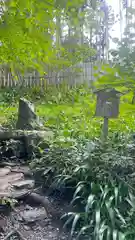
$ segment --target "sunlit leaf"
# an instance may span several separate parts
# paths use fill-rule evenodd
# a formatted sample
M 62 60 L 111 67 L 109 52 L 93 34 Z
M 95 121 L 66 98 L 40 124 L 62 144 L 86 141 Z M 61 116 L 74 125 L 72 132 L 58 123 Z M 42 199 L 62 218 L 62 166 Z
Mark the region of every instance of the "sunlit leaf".
M 96 209 L 95 216 L 95 228 L 96 236 L 98 234 L 99 230 L 101 217 L 100 214 L 100 209 L 98 209 L 100 208 Z
M 75 214 L 76 213 L 70 212 L 65 214 L 60 218 L 63 219 L 66 217 L 68 217 L 67 221 L 65 222 L 63 228 L 67 227 L 67 225 L 68 225 L 73 221 Z
M 114 208 L 118 217 L 124 225 L 125 223 L 126 225 L 126 222 L 124 218 L 121 214 L 119 210 L 116 208 Z
M 118 187 L 116 187 L 114 188 L 115 200 L 115 204 L 117 207 L 118 201 L 119 190 Z
M 117 240 L 118 234 L 117 230 L 113 230 L 113 235 L 112 233 L 113 240 Z
M 85 209 L 85 210 L 87 214 L 89 210 L 92 206 L 92 205 L 94 202 L 95 195 L 90 194 L 88 197 L 87 202 Z
M 77 224 L 80 218 L 80 214 L 79 213 L 75 215 L 72 225 L 71 232 L 71 237 L 72 237 L 75 231 L 76 227 Z
M 80 191 L 82 191 L 84 187 L 83 183 L 82 185 L 81 183 L 76 189 L 75 194 L 74 192 L 73 199 L 74 199 L 79 192 L 80 194 Z
M 87 230 L 91 228 L 91 226 L 89 225 L 82 227 L 78 234 L 76 238 L 78 240 L 82 234 L 84 234 Z

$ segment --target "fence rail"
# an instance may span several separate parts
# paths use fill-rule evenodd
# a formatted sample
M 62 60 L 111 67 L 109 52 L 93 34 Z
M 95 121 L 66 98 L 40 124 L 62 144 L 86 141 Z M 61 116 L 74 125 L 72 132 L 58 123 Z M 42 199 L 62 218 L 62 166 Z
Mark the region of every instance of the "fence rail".
M 61 71 L 57 72 L 53 70 L 48 70 L 46 75 L 42 76 L 40 76 L 38 72 L 34 71 L 32 73 L 28 73 L 23 76 L 19 74 L 17 74 L 17 78 L 13 77 L 7 68 L 0 68 L 0 86 L 1 88 L 6 87 L 13 87 L 18 86 L 27 87 L 31 87 L 38 86 L 45 87 L 50 84 L 53 84 L 58 85 L 65 81 L 69 86 L 73 86 L 77 84 L 82 84 L 87 82 L 89 84 L 94 80 L 93 73 L 93 65 L 90 61 L 86 63 L 81 63 L 76 66 L 65 69 L 63 68 Z

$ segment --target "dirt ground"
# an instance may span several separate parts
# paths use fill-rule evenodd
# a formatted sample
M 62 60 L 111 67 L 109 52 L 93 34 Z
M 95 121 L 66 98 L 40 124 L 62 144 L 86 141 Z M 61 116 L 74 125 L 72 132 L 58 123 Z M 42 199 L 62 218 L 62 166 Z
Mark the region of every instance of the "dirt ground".
M 65 240 L 69 239 L 67 231 L 63 231 L 62 226 L 60 219 L 56 218 L 53 216 L 45 217 L 44 219 L 40 219 L 33 222 L 31 221 L 28 222 L 21 218 L 21 214 L 27 210 L 39 210 L 43 211 L 41 206 L 37 207 L 32 207 L 26 204 L 26 206 L 23 202 L 21 205 L 16 206 L 13 210 L 6 214 L 1 212 L 0 217 L 0 240 L 29 240 Z M 56 212 L 57 208 L 60 214 L 60 212 L 64 212 L 64 208 L 60 208 L 58 201 L 57 203 L 52 201 L 54 203 L 52 203 L 55 209 Z M 13 230 L 13 234 L 11 234 L 12 232 Z

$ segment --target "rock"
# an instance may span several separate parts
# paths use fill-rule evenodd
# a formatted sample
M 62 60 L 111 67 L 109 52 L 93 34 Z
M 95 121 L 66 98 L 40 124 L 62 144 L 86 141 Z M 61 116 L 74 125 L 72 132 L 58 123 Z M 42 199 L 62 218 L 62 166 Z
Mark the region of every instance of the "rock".
M 6 146 L 8 146 L 8 148 L 9 149 L 5 150 L 4 145 L 2 151 L 4 156 L 8 158 L 11 157 L 15 156 L 18 158 L 31 157 L 33 153 L 33 152 L 39 155 L 40 152 L 39 151 L 37 147 L 40 142 L 44 140 L 48 146 L 50 140 L 52 140 L 54 135 L 52 131 L 48 130 L 47 131 L 27 130 L 11 130 L 13 131 L 6 129 L 8 130 L 0 131 L 0 141 L 7 141 Z M 9 143 L 8 141 L 9 139 Z M 35 152 L 34 150 L 35 148 Z
M 10 191 L 2 191 L 0 188 L 0 198 L 4 198 L 5 197 L 9 198 L 11 195 Z
M 25 205 L 25 209 L 23 210 L 33 210 L 33 208 L 29 205 Z
M 7 162 L 3 161 L 1 162 L 0 163 L 0 167 L 14 167 L 18 164 L 11 162 Z
M 12 174 L 13 173 L 0 177 L 0 192 L 3 191 L 7 191 L 5 190 L 10 189 L 12 188 L 12 184 L 18 180 L 21 180 L 23 178 L 23 174 L 22 173 L 18 173 Z
M 31 157 L 34 153 L 34 156 L 40 157 L 40 152 L 37 146 L 38 146 L 38 145 L 41 141 L 46 140 L 46 144 L 48 145 L 47 141 L 48 143 L 53 137 L 53 132 L 51 131 L 34 131 L 30 133 L 25 137 L 25 146 L 26 152 L 28 157 L 31 158 Z
M 0 189 L 0 198 L 6 197 L 9 198 L 19 200 L 23 200 L 30 194 L 30 190 L 28 189 L 17 190 L 11 189 L 13 190 L 9 190 L 1 191 Z
M 34 204 L 43 206 L 45 208 L 48 215 L 54 215 L 56 211 L 53 207 L 52 204 L 48 198 L 41 195 L 37 193 L 33 192 L 29 194 L 27 200 L 28 201 L 30 205 L 34 205 Z
M 30 226 L 26 225 L 24 225 L 23 228 L 27 231 L 29 231 L 30 230 Z
M 0 168 L 0 198 L 6 197 L 15 199 L 20 200 L 25 198 L 30 195 L 31 192 L 34 187 L 35 183 L 35 181 L 31 179 L 24 179 L 24 175 L 23 173 L 24 171 L 28 171 L 29 168 L 25 166 L 23 168 L 23 166 L 19 168 L 19 165 L 18 168 L 20 169 L 20 173 L 18 170 L 17 172 L 17 167 L 11 167 Z
M 0 197 L 10 197 L 12 194 L 13 187 L 13 183 L 19 180 L 22 180 L 23 178 L 23 174 L 21 173 L 13 173 L 11 172 L 7 174 L 7 172 L 5 172 L 5 175 L 1 176 L 0 179 Z M 4 173 L 4 170 L 3 171 Z
M 34 180 L 21 180 L 23 181 L 18 181 L 12 184 L 13 186 L 14 187 L 18 189 L 27 188 L 28 189 L 32 189 L 33 188 L 35 183 Z
M 1 168 L 0 171 L 0 177 L 2 177 L 10 173 L 11 172 L 11 168 L 9 167 L 4 167 L 6 168 Z
M 39 205 L 40 204 L 46 208 L 48 209 L 50 206 L 50 201 L 46 198 L 48 197 L 41 196 L 40 194 L 33 192 L 29 195 L 29 200 L 33 203 L 35 203 Z
M 12 169 L 11 167 L 11 172 L 22 173 L 23 173 L 25 178 L 26 177 L 29 178 L 27 177 L 32 178 L 33 176 L 33 174 L 28 166 L 15 166 L 13 165 Z
M 11 191 L 9 196 L 11 196 L 9 197 L 17 200 L 21 200 L 25 198 L 30 194 L 30 190 L 28 189 L 23 189 L 21 190 L 13 190 Z
M 19 130 L 13 129 L 11 130 L 7 129 L 3 131 L 0 131 L 0 140 L 3 141 L 9 140 L 12 139 L 21 141 L 25 141 L 25 137 L 29 143 L 34 144 L 32 143 L 36 143 L 38 142 L 39 144 L 39 140 L 43 140 L 48 142 L 48 141 L 52 140 L 52 139 L 54 135 L 52 131 L 47 129 L 48 130 L 38 130 L 40 131 L 34 130 Z
M 37 129 L 41 129 L 42 126 L 43 128 L 43 126 L 40 122 L 38 116 L 35 114 L 34 105 L 27 100 L 23 98 L 21 98 L 19 102 L 18 119 L 17 123 L 16 125 L 17 129 L 26 129 L 30 130 Z
M 7 158 L 16 157 L 16 158 L 20 158 L 25 157 L 25 147 L 22 141 L 18 140 L 11 139 L 5 142 L 5 146 L 3 146 L 2 155 L 3 156 Z
M 47 218 L 47 214 L 44 208 L 39 208 L 41 209 L 37 208 L 39 209 L 25 210 L 22 212 L 20 214 L 23 220 L 27 223 L 33 223 L 33 222 L 42 220 L 46 218 Z

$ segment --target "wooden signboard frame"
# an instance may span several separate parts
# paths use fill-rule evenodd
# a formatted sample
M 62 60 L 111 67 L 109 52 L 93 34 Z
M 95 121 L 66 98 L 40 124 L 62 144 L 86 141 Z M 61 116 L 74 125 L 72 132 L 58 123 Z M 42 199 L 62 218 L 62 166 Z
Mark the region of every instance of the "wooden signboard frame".
M 97 100 L 95 116 L 99 117 L 103 117 L 104 119 L 103 128 L 102 130 L 103 138 L 106 139 L 108 135 L 108 124 L 109 118 L 117 118 L 119 114 L 119 109 L 120 97 L 122 94 L 122 93 L 114 89 L 102 89 L 94 92 L 97 96 Z

